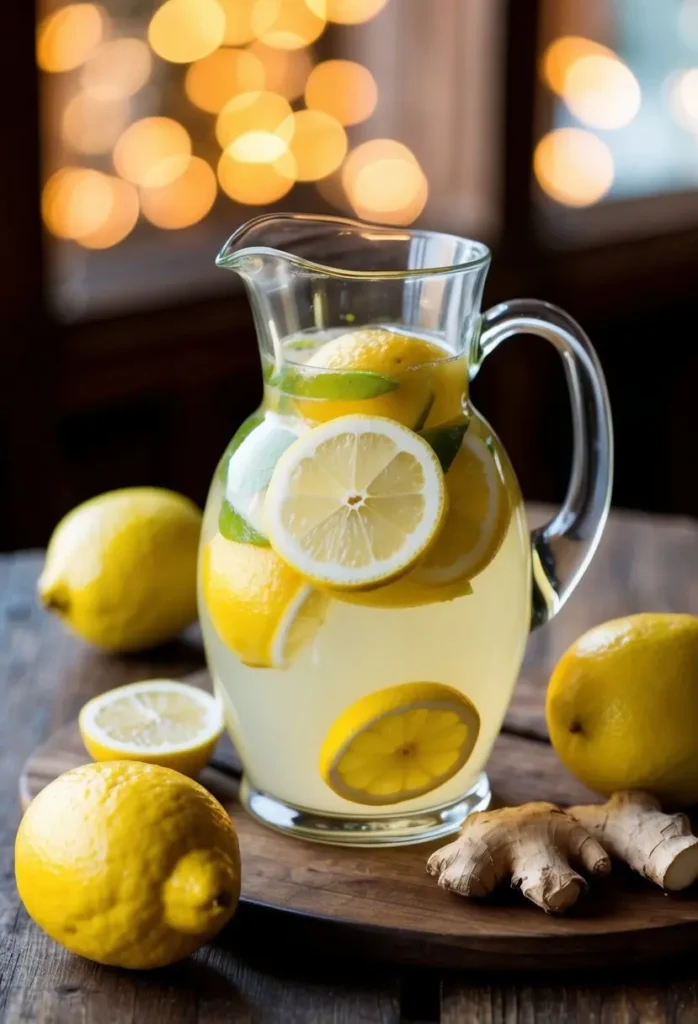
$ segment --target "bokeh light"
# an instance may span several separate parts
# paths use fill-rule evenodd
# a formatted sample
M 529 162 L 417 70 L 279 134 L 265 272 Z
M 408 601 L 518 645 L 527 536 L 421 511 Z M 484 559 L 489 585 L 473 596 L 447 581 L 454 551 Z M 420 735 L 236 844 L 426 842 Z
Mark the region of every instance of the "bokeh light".
M 314 10 L 303 0 L 257 0 L 251 12 L 251 24 L 255 35 L 260 41 L 268 46 L 284 50 L 294 50 L 310 45 L 322 34 L 326 25 L 325 18 Z
M 302 110 L 294 114 L 294 130 L 290 146 L 290 150 L 296 162 L 296 178 L 300 181 L 315 181 L 329 175 L 340 166 L 347 152 L 347 137 L 343 127 L 334 117 L 321 111 L 309 110 Z
M 141 190 L 140 198 L 143 215 L 153 224 L 159 228 L 172 230 L 186 228 L 199 222 L 207 215 L 214 203 L 217 192 L 217 184 L 216 177 L 211 167 L 201 158 L 192 157 L 185 172 L 173 182 L 160 188 Z
M 541 74 L 547 86 L 558 95 L 562 96 L 565 88 L 565 79 L 571 67 L 579 60 L 593 56 L 603 56 L 614 59 L 616 55 L 607 47 L 585 37 L 573 36 L 563 36 L 553 41 L 544 52 L 541 63 Z
M 84 90 L 97 100 L 114 100 L 133 95 L 141 89 L 149 79 L 152 68 L 152 54 L 146 43 L 139 39 L 123 37 L 106 42 L 91 56 L 82 69 L 80 81 Z
M 290 101 L 294 101 L 303 95 L 307 80 L 313 66 L 310 53 L 307 48 L 292 50 L 280 50 L 269 47 L 257 40 L 247 50 L 260 59 L 264 68 L 265 82 L 264 87 L 269 91 L 278 93 Z
M 252 41 L 255 37 L 255 33 L 252 27 L 252 12 L 257 0 L 218 0 L 224 12 L 226 21 L 223 40 L 226 45 L 239 46 Z
M 534 172 L 541 189 L 558 203 L 572 207 L 586 207 L 598 202 L 610 191 L 614 177 L 614 165 L 612 155 L 607 145 L 591 132 L 574 128 L 562 128 L 550 132 L 539 141 L 534 154 Z
M 363 23 L 374 17 L 385 7 L 387 0 L 305 0 L 306 4 L 320 16 L 331 22 L 349 25 Z
M 405 225 L 415 220 L 425 207 L 428 197 L 428 185 L 426 177 L 415 156 L 407 146 L 394 140 L 378 139 L 363 143 L 350 153 L 344 165 L 342 177 L 343 187 L 356 214 L 363 219 L 378 221 L 388 224 Z
M 248 163 L 236 160 L 228 152 L 224 152 L 220 159 L 217 170 L 218 180 L 223 191 L 233 200 L 244 205 L 265 205 L 279 200 L 288 193 L 295 183 L 295 162 L 291 154 L 287 152 L 273 163 Z
M 185 80 L 185 90 L 190 101 L 199 108 L 211 113 L 219 113 L 228 101 L 239 93 L 264 90 L 265 84 L 265 70 L 262 61 L 254 54 L 248 51 L 229 48 L 222 48 L 194 63 L 188 69 Z
M 148 37 L 151 47 L 161 58 L 174 63 L 189 63 L 202 58 L 212 52 L 223 42 L 226 26 L 226 15 L 217 0 L 167 0 L 153 15 L 148 28 Z
M 374 77 L 366 67 L 353 61 L 335 59 L 320 63 L 310 73 L 305 89 L 305 100 L 308 108 L 321 111 L 331 115 L 341 124 L 347 126 L 357 124 L 371 116 L 377 104 L 378 92 Z
M 139 120 L 129 126 L 116 143 L 113 154 L 113 162 L 118 174 L 127 181 L 145 187 L 162 187 L 173 181 L 185 171 L 190 159 L 192 146 L 190 137 L 185 128 L 174 120 L 163 117 L 151 117 Z
M 228 102 L 219 114 L 216 124 L 216 136 L 221 147 L 225 150 L 247 133 L 270 134 L 278 136 L 287 145 L 293 133 L 294 127 L 293 112 L 287 100 L 278 94 L 265 91 L 256 91 L 241 94 Z
M 75 69 L 88 59 L 102 40 L 106 26 L 106 15 L 102 8 L 89 2 L 64 6 L 44 18 L 38 26 L 37 39 L 37 64 L 45 72 L 63 72 Z
M 578 120 L 589 127 L 607 130 L 618 129 L 630 123 L 638 113 L 641 103 L 641 91 L 638 81 L 627 66 L 620 59 L 603 55 L 588 55 L 575 60 L 565 73 L 562 93 L 565 103 Z
M 119 244 L 131 233 L 137 223 L 139 214 L 138 194 L 133 185 L 114 176 L 105 176 L 112 194 L 112 201 L 108 214 L 100 225 L 93 231 L 76 239 L 78 243 L 82 247 L 94 250 L 106 249 Z
M 672 116 L 679 125 L 686 130 L 698 134 L 698 67 L 681 72 L 671 78 L 669 90 L 669 99 Z
M 108 176 L 92 169 L 68 166 L 60 169 L 49 177 L 43 188 L 41 205 L 43 219 L 49 231 L 57 237 L 65 239 L 77 239 L 98 230 L 107 220 L 113 203 L 113 193 Z
M 61 134 L 64 142 L 77 152 L 89 155 L 103 154 L 110 151 L 123 131 L 128 121 L 129 113 L 129 101 L 125 98 L 100 99 L 87 92 L 78 92 L 65 106 L 61 120 Z
M 342 181 L 342 168 L 315 183 L 315 187 L 318 193 L 324 200 L 328 204 L 336 209 L 345 213 L 352 211 L 344 189 Z

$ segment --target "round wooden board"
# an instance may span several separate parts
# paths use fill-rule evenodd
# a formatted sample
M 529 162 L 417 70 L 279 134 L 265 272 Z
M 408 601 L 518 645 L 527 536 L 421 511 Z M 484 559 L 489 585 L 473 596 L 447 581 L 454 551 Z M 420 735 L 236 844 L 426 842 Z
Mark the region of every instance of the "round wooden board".
M 242 906 L 233 926 L 245 947 L 289 949 L 288 944 L 332 954 L 430 966 L 526 972 L 576 968 L 612 968 L 678 954 L 698 944 L 698 895 L 670 897 L 617 865 L 609 879 L 596 882 L 582 904 L 566 917 L 548 917 L 515 893 L 505 892 L 492 903 L 469 901 L 442 891 L 425 872 L 425 860 L 438 843 L 407 847 L 362 850 L 324 846 L 290 839 L 260 825 L 243 811 L 237 800 L 239 763 L 228 743 L 201 779 L 231 813 L 240 837 L 243 866 Z M 509 805 L 540 798 L 565 803 L 595 799 L 565 773 L 548 744 L 503 733 L 497 741 L 488 770 L 498 800 Z M 75 723 L 59 730 L 28 759 L 19 781 L 22 807 L 59 774 L 88 760 Z

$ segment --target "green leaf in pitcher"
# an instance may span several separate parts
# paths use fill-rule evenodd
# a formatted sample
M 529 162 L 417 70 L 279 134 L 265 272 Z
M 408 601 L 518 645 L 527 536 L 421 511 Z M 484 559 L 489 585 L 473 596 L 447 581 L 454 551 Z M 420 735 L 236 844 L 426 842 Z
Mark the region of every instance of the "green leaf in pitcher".
M 438 458 L 444 473 L 447 473 L 461 446 L 468 427 L 468 422 L 460 422 L 456 424 L 446 425 L 421 431 L 421 436 L 430 444 Z
M 418 418 L 417 422 L 412 429 L 417 433 L 421 432 L 423 430 L 435 401 L 435 396 L 433 392 L 431 392 L 425 405 Z
M 350 401 L 372 399 L 395 390 L 400 386 L 398 381 L 385 375 L 369 371 L 350 371 L 309 373 L 285 367 L 269 382 L 285 393 L 296 397 L 322 399 L 337 401 Z
M 230 460 L 235 451 L 241 446 L 243 442 L 263 421 L 265 417 L 261 411 L 256 411 L 246 418 L 238 429 L 233 438 L 225 450 L 219 462 L 216 472 L 217 479 L 225 485 L 227 478 Z
M 258 546 L 270 546 L 267 538 L 259 532 L 239 514 L 230 502 L 224 499 L 222 503 L 219 518 L 219 531 L 226 539 L 240 543 L 246 543 Z

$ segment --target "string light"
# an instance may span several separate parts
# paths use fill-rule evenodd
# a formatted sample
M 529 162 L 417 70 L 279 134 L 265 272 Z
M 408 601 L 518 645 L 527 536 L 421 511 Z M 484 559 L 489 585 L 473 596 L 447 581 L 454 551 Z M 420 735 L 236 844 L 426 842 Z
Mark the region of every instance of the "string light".
M 414 221 L 424 209 L 428 198 L 428 182 L 415 156 L 407 146 L 394 140 L 379 139 L 365 142 L 352 151 L 344 164 L 342 182 L 348 198 L 357 215 L 366 220 L 374 220 L 389 224 L 405 225 Z
M 294 130 L 291 141 L 290 150 L 296 162 L 296 178 L 300 181 L 314 181 L 327 176 L 339 167 L 347 152 L 347 138 L 343 127 L 334 117 L 321 111 L 309 110 L 302 110 L 294 114 Z
M 259 57 L 249 51 L 227 48 L 222 48 L 194 63 L 188 69 L 185 80 L 185 91 L 190 101 L 196 106 L 210 113 L 219 113 L 228 101 L 239 93 L 264 90 L 265 84 L 265 68 Z
M 680 73 L 671 79 L 669 95 L 670 107 L 673 118 L 683 129 L 698 134 L 698 67 Z
M 371 72 L 361 64 L 352 61 L 336 59 L 323 62 L 317 65 L 310 74 L 305 89 L 305 100 L 308 108 L 322 111 L 332 116 L 344 126 L 355 125 L 367 119 L 374 112 L 378 97 L 377 85 Z
M 292 102 L 302 96 L 309 74 L 313 67 L 310 51 L 306 48 L 291 50 L 279 50 L 271 48 L 256 40 L 246 51 L 259 58 L 263 65 L 265 78 L 264 87 L 269 91 L 277 93 Z
M 289 192 L 295 182 L 295 162 L 288 152 L 273 163 L 248 163 L 236 160 L 229 153 L 224 152 L 220 159 L 217 170 L 218 180 L 223 191 L 233 200 L 244 205 L 264 205 L 278 201 Z
M 305 0 L 306 4 L 319 16 L 326 18 L 326 20 L 340 24 L 353 25 L 365 22 L 373 18 L 385 7 L 387 0 Z
M 139 208 L 137 191 L 131 184 L 113 176 L 105 176 L 112 194 L 112 201 L 108 214 L 97 229 L 76 239 L 79 245 L 90 250 L 102 250 L 118 245 L 132 232 L 138 220 Z
M 226 15 L 217 0 L 167 0 L 153 15 L 148 28 L 148 39 L 153 50 L 163 59 L 175 63 L 188 63 L 203 58 L 223 43 L 226 27 Z
M 641 103 L 641 93 L 639 84 L 629 68 L 620 60 L 615 57 L 596 54 L 582 57 L 574 61 L 564 75 L 562 95 L 569 109 L 581 122 L 590 127 L 605 130 L 619 129 L 630 123 L 638 113 Z
M 78 67 L 88 59 L 102 39 L 107 24 L 106 15 L 102 8 L 90 3 L 78 3 L 65 6 L 44 18 L 38 26 L 37 39 L 37 64 L 43 71 L 56 73 L 69 71 Z
M 283 140 L 285 149 L 293 133 L 294 127 L 293 112 L 287 100 L 278 94 L 265 91 L 257 91 L 240 94 L 228 102 L 221 111 L 216 121 L 216 136 L 221 148 L 226 149 L 242 136 L 248 133 L 260 134 L 264 133 L 276 135 Z
M 108 176 L 92 169 L 68 166 L 57 171 L 46 182 L 42 191 L 42 216 L 49 231 L 57 237 L 65 239 L 77 239 L 98 230 L 108 218 L 113 201 L 113 192 L 109 183 Z
M 225 14 L 226 21 L 223 40 L 224 44 L 232 46 L 239 46 L 251 42 L 255 37 L 255 33 L 252 27 L 252 12 L 257 0 L 218 0 Z
M 162 187 L 173 181 L 185 171 L 191 156 L 191 140 L 185 128 L 174 120 L 163 117 L 150 117 L 135 122 L 128 127 L 118 140 L 113 153 L 113 162 L 118 174 L 127 181 L 143 187 Z
M 539 141 L 534 154 L 534 172 L 541 189 L 558 203 L 572 207 L 586 207 L 599 202 L 610 190 L 614 177 L 614 165 L 612 155 L 607 145 L 591 132 L 574 128 L 562 128 L 550 132 Z
M 88 155 L 94 155 L 109 152 L 123 131 L 128 120 L 129 110 L 129 100 L 121 97 L 105 100 L 96 98 L 89 92 L 79 92 L 67 103 L 63 111 L 61 122 L 61 132 L 64 142 L 78 152 Z
M 577 61 L 590 56 L 603 56 L 613 59 L 617 57 L 612 50 L 588 38 L 576 36 L 563 36 L 555 40 L 546 48 L 541 61 L 541 74 L 544 81 L 549 88 L 558 95 L 563 96 L 566 77 L 570 69 Z
M 182 229 L 193 225 L 202 220 L 209 212 L 215 200 L 217 192 L 216 176 L 210 166 L 199 157 L 192 157 L 185 172 L 174 181 L 160 188 L 141 190 L 141 208 L 144 216 L 157 227 L 168 230 Z
M 260 41 L 268 46 L 283 50 L 293 50 L 308 46 L 316 40 L 325 31 L 326 19 L 301 0 L 290 2 L 286 0 L 257 0 L 252 10 L 251 23 L 255 35 Z
M 111 40 L 102 44 L 96 52 L 86 62 L 81 72 L 80 82 L 84 91 L 94 98 L 102 101 L 115 100 L 134 95 L 147 83 L 152 70 L 152 55 L 146 43 L 142 40 L 124 37 Z

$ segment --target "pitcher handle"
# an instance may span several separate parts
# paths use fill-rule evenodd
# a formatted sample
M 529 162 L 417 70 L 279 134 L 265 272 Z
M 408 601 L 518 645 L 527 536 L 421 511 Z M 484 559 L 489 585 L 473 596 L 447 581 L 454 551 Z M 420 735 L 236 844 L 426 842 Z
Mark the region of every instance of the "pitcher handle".
M 605 379 L 597 356 L 585 332 L 566 312 L 546 302 L 526 299 L 500 303 L 482 316 L 482 330 L 471 363 L 471 376 L 475 375 L 484 359 L 505 340 L 517 334 L 524 333 L 542 337 L 553 344 L 562 358 L 571 402 L 573 433 L 573 448 L 571 474 L 564 502 L 558 513 L 545 525 L 531 532 L 533 593 L 531 628 L 535 628 L 550 620 L 559 610 L 577 585 L 598 545 L 609 510 L 613 476 L 612 421 Z

